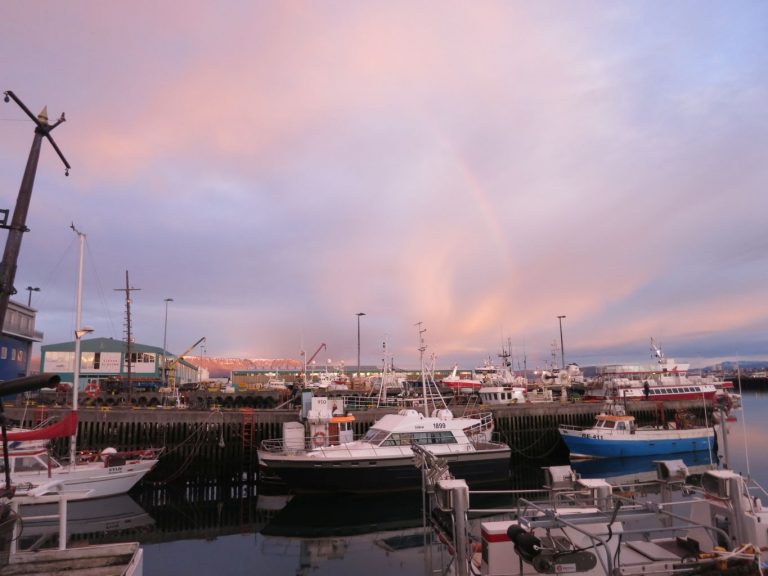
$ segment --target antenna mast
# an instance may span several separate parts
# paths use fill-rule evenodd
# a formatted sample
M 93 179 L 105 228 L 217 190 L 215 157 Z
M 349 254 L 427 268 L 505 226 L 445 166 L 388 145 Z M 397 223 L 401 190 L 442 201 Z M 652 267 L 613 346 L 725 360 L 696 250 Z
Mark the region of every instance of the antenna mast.
M 132 344 L 133 338 L 131 328 L 131 304 L 130 293 L 133 291 L 139 291 L 142 289 L 138 288 L 130 287 L 128 271 L 126 269 L 125 278 L 125 288 L 113 289 L 116 291 L 120 291 L 125 292 L 126 316 L 126 345 L 127 385 L 128 389 L 129 399 L 130 400 L 132 393 L 132 362 L 131 358 L 132 354 Z

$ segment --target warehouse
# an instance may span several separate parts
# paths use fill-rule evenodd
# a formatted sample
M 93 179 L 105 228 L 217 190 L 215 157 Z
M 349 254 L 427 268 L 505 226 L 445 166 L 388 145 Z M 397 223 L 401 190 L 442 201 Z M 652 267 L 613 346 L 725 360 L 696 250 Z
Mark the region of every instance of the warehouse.
M 132 385 L 148 388 L 159 388 L 164 381 L 164 368 L 168 362 L 173 365 L 177 385 L 199 381 L 200 377 L 198 367 L 165 351 L 161 348 L 132 342 L 130 346 L 130 357 L 127 342 L 110 338 L 81 339 L 80 381 L 79 389 L 84 389 L 87 384 L 96 384 L 101 387 L 109 381 L 128 381 L 129 373 Z M 75 341 L 41 346 L 41 371 L 59 375 L 63 382 L 73 382 Z

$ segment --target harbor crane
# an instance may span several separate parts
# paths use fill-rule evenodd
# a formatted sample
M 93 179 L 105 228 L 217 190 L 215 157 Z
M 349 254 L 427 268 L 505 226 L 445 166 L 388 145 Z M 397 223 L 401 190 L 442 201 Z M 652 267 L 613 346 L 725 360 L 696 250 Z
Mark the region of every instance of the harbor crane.
M 172 392 L 176 389 L 175 368 L 176 364 L 188 353 L 200 344 L 206 341 L 206 337 L 202 337 L 183 352 L 175 358 L 167 361 L 165 370 L 167 381 L 167 388 L 162 391 L 168 392 Z
M 303 368 L 303 379 L 306 383 L 307 371 L 307 366 L 311 364 L 317 356 L 322 350 L 327 349 L 326 343 L 321 343 L 317 349 L 307 361 L 306 358 L 306 353 L 302 350 L 301 354 L 305 357 L 305 360 Z

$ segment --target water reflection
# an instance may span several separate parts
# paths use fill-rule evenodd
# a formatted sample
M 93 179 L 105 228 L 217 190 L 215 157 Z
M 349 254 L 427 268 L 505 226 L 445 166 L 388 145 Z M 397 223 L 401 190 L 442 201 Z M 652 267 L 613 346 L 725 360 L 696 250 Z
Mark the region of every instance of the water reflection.
M 106 498 L 69 502 L 67 514 L 68 546 L 135 540 L 154 530 L 154 520 L 130 495 L 120 495 Z M 59 534 L 59 525 L 57 503 L 21 506 L 19 510 L 22 519 L 20 523 L 21 532 L 18 543 L 19 549 L 37 549 L 58 546 Z
M 94 544 L 118 541 L 139 541 L 145 549 L 144 576 L 202 573 L 249 575 L 256 573 L 332 575 L 357 573 L 374 574 L 424 574 L 436 547 L 423 545 L 431 536 L 422 525 L 422 497 L 419 492 L 377 495 L 291 495 L 278 488 L 267 490 L 249 483 L 219 482 L 197 482 L 189 480 L 175 484 L 146 484 L 129 496 L 77 503 L 70 512 L 70 542 Z M 652 458 L 623 459 L 575 462 L 572 467 L 584 477 L 614 477 L 653 473 L 655 466 Z M 566 464 L 562 461 L 520 460 L 513 464 L 508 489 L 540 489 L 544 481 L 543 466 Z M 53 522 L 32 527 L 32 522 L 25 525 L 22 546 L 55 546 L 57 525 Z M 509 496 L 490 494 L 478 496 L 472 494 L 472 507 L 484 509 L 513 504 Z M 709 464 L 707 452 L 679 456 L 691 468 Z
M 422 497 L 420 493 L 405 493 L 393 495 L 308 495 L 293 496 L 260 532 L 268 536 L 286 536 L 311 538 L 329 536 L 340 536 L 361 534 L 394 529 L 422 526 Z
M 607 458 L 571 461 L 570 465 L 573 470 L 583 478 L 605 479 L 613 484 L 627 484 L 635 482 L 645 482 L 655 480 L 657 476 L 657 461 L 664 460 L 682 460 L 691 474 L 700 473 L 717 463 L 716 457 L 708 451 L 700 451 L 661 455 L 618 458 Z
M 402 572 L 406 565 L 417 569 L 414 573 L 420 573 L 425 560 L 425 544 L 430 543 L 431 531 L 423 529 L 422 508 L 422 497 L 420 493 L 400 493 L 385 495 L 304 495 L 291 497 L 259 533 L 263 553 L 271 556 L 292 553 L 295 561 L 295 574 L 300 575 L 327 571 L 353 573 L 352 566 L 358 566 L 357 573 L 364 572 L 368 574 Z

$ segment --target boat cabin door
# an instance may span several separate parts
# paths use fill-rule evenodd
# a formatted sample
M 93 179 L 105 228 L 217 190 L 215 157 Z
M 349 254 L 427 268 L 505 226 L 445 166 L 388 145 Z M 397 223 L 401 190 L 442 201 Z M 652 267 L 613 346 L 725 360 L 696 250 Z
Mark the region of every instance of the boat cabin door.
M 348 415 L 350 416 L 339 416 L 333 417 L 329 423 L 329 442 L 331 445 L 338 444 L 342 444 L 353 441 L 354 437 L 354 433 L 353 424 L 355 420 L 354 416 Z

